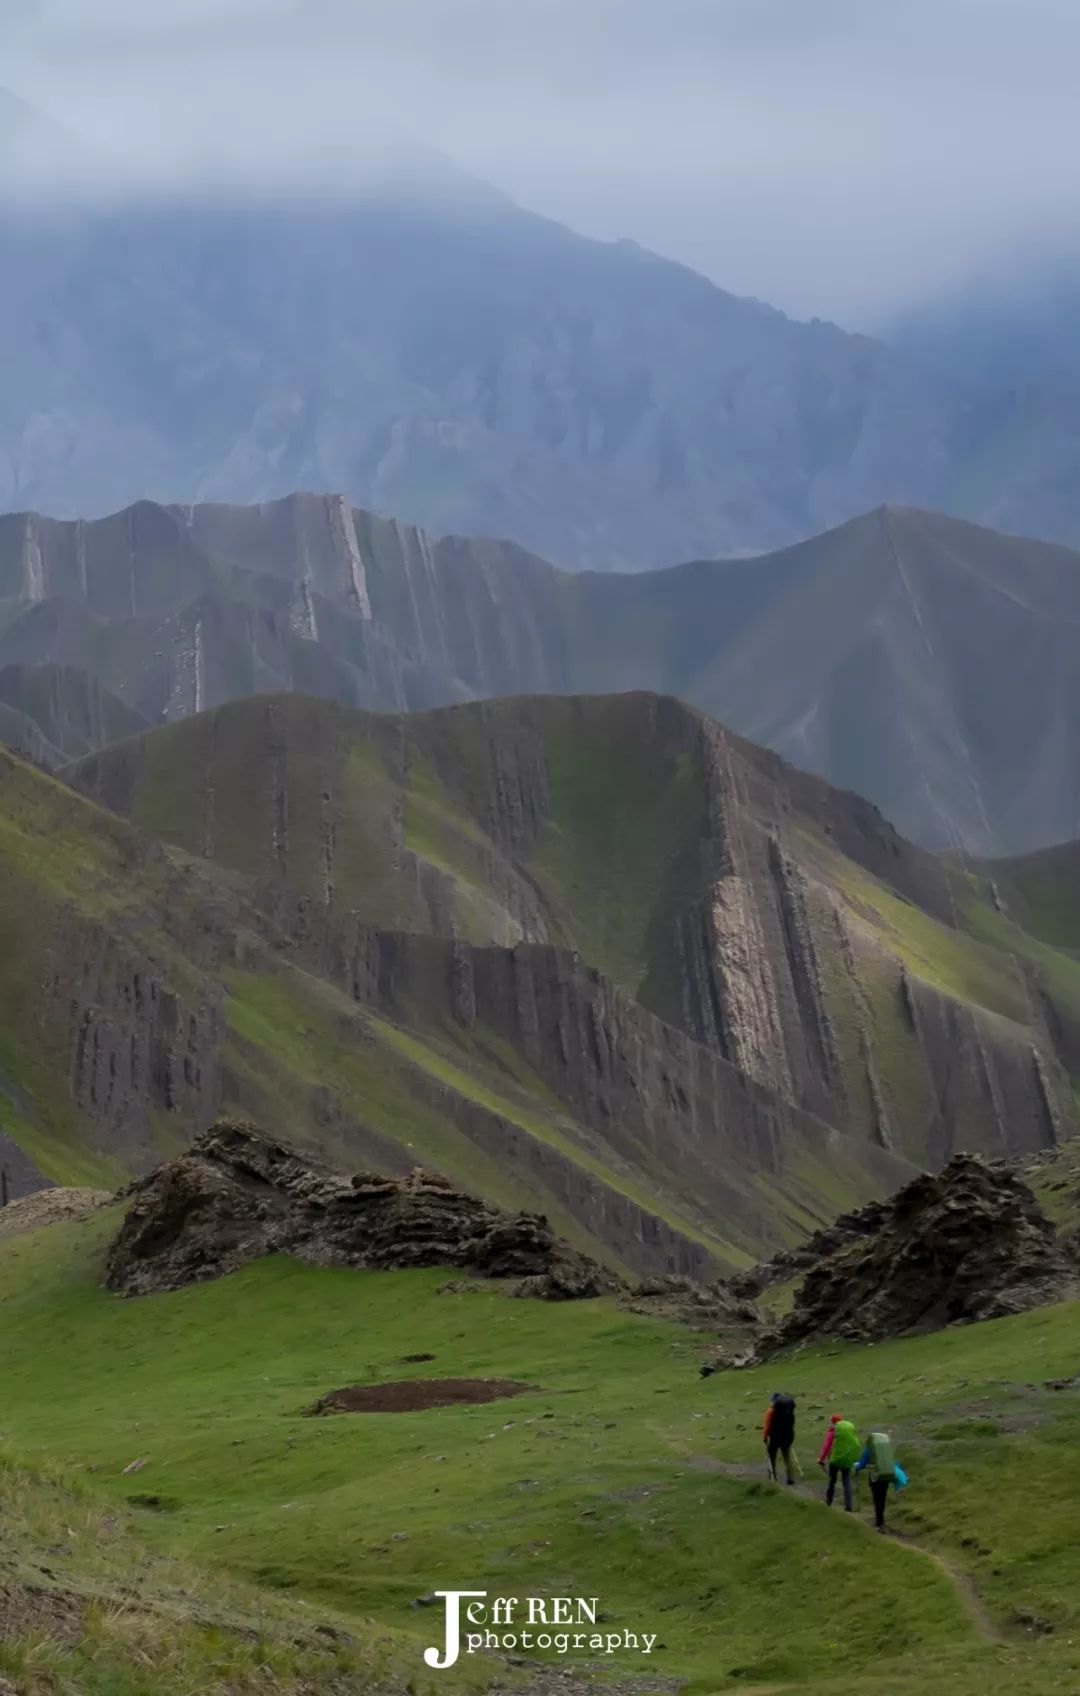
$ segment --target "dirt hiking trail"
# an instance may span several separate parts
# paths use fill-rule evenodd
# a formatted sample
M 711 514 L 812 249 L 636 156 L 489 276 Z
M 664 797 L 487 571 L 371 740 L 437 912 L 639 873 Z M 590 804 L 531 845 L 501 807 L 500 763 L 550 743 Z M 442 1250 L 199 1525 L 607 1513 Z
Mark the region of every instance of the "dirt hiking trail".
M 953 1587 L 969 1619 L 980 1635 L 993 1642 L 1005 1641 L 1007 1634 L 992 1618 L 982 1602 L 971 1577 L 940 1554 L 919 1543 L 907 1532 L 890 1527 L 888 1534 L 893 1540 L 914 1554 L 933 1563 Z M 707 1455 L 686 1456 L 688 1463 L 697 1469 L 736 1478 L 764 1483 L 770 1482 L 766 1463 L 726 1463 Z M 792 1487 L 778 1481 L 776 1488 L 780 1490 L 792 1489 L 796 1495 L 824 1506 L 822 1489 L 816 1478 L 810 1479 L 804 1474 Z M 857 1515 L 857 1523 L 866 1525 L 861 1515 Z M 748 1690 L 743 1696 L 752 1696 Z

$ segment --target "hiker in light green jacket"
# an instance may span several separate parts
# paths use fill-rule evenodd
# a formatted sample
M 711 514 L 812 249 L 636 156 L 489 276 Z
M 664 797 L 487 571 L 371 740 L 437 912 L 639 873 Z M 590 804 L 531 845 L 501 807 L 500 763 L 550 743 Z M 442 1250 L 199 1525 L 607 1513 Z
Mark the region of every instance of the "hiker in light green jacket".
M 859 1458 L 861 1446 L 857 1431 L 853 1423 L 834 1413 L 817 1462 L 829 1471 L 825 1499 L 826 1505 L 832 1506 L 838 1478 L 842 1480 L 845 1512 L 853 1512 L 852 1469 Z

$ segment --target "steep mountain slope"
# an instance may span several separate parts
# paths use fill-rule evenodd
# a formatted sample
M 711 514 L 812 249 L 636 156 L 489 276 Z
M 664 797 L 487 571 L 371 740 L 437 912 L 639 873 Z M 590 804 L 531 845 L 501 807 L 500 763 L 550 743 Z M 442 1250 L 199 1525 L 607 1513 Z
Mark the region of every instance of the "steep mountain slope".
M 1003 914 L 983 873 L 962 873 L 901 841 L 871 806 L 792 770 L 676 702 L 650 697 L 514 700 L 394 719 L 293 695 L 238 703 L 121 743 L 68 769 L 71 781 L 130 815 L 135 827 L 14 759 L 0 755 L 0 1159 L 9 1196 L 46 1180 L 102 1184 L 179 1146 L 224 1108 L 342 1163 L 402 1172 L 420 1161 L 503 1206 L 541 1208 L 569 1240 L 623 1269 L 696 1271 L 753 1259 L 957 1147 L 1032 1152 L 1054 1143 L 1074 1119 L 1068 1073 L 1080 1074 L 1080 966 Z
M 68 666 L 46 663 L 39 665 L 11 665 L 0 669 L 0 704 L 11 713 L 18 713 L 38 731 L 43 743 L 39 753 L 29 746 L 26 750 L 42 764 L 57 765 L 149 727 L 147 720 L 102 686 L 95 676 Z M 0 739 L 22 751 L 15 740 L 0 733 Z
M 481 1021 L 524 1050 L 545 1084 L 589 1113 L 578 1045 L 593 1043 L 553 987 L 525 989 L 515 978 L 522 943 L 573 949 L 659 1018 L 791 1105 L 911 1161 L 940 1160 L 957 1145 L 1002 1151 L 1052 1142 L 1073 1113 L 1049 1030 L 1073 1018 L 1067 992 L 1044 1004 L 1016 953 L 982 944 L 966 906 L 990 925 L 1001 922 L 978 882 L 904 842 L 870 805 L 799 773 L 671 699 L 631 695 L 607 698 L 509 700 L 402 717 L 368 716 L 297 696 L 237 704 L 112 747 L 66 771 L 73 785 L 183 848 L 303 900 L 315 935 L 325 918 L 340 928 L 325 970 L 364 1000 L 373 980 L 399 1014 L 444 1027 Z M 478 991 L 458 951 L 470 944 L 502 982 L 494 997 Z M 413 936 L 373 959 L 366 927 L 388 923 Z
M 0 754 L 0 1178 L 9 1198 L 51 1181 L 102 1184 L 151 1165 L 225 1110 L 248 1116 L 342 1165 L 405 1173 L 420 1161 L 503 1206 L 545 1210 L 559 1233 L 623 1270 L 704 1272 L 711 1264 L 737 1264 L 827 1215 L 835 1202 L 895 1184 L 908 1168 L 900 1158 L 855 1138 L 840 1141 L 826 1123 L 656 1017 L 569 951 L 543 942 L 510 950 L 376 928 L 323 909 L 279 883 L 268 890 L 161 845 L 17 760 Z
M 834 783 L 866 795 L 916 841 L 978 853 L 1019 852 L 1080 834 L 1080 678 L 1072 658 L 1080 616 L 1080 555 L 929 514 L 884 508 L 805 544 L 754 560 L 705 562 L 634 576 L 562 573 L 506 543 L 444 539 L 352 509 L 342 497 L 297 496 L 264 507 L 159 508 L 148 502 L 95 523 L 49 521 L 32 514 L 0 518 L 0 666 L 81 668 L 145 722 L 175 719 L 247 694 L 292 688 L 374 708 L 423 708 L 488 694 L 649 689 L 680 695 Z M 0 699 L 34 720 L 45 741 L 77 754 L 54 704 L 41 711 L 33 691 L 0 683 Z M 116 705 L 59 712 L 70 730 L 99 743 L 125 730 Z
M 776 590 L 765 615 L 746 622 L 736 645 L 699 672 L 685 691 L 759 741 L 877 801 L 911 835 L 930 846 L 985 852 L 1033 848 L 1080 833 L 1080 678 L 1072 658 L 1080 622 L 1080 555 L 931 515 L 887 509 L 765 563 Z
M 4 702 L 0 702 L 0 744 L 35 763 L 50 769 L 55 769 L 64 763 L 64 757 L 58 749 L 49 744 L 35 720 Z

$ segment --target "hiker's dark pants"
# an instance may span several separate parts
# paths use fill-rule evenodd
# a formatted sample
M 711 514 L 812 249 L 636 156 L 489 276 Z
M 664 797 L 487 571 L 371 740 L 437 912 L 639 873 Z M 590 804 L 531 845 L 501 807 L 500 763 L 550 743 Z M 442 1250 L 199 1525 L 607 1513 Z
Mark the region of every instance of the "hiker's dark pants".
M 787 1480 L 791 1480 L 793 1476 L 791 1454 L 792 1440 L 782 1442 L 770 1439 L 768 1446 L 768 1459 L 771 1473 L 775 1480 L 776 1474 L 776 1464 L 778 1455 L 782 1456 L 785 1464 Z
M 842 1479 L 843 1493 L 845 1510 L 849 1512 L 853 1511 L 851 1467 L 839 1467 L 830 1462 L 828 1472 L 828 1482 L 825 1499 L 827 1505 L 831 1506 L 834 1499 L 838 1476 Z
M 876 1527 L 883 1527 L 885 1522 L 885 1511 L 890 1481 L 886 1479 L 871 1479 L 870 1484 L 870 1489 L 873 1502 Z

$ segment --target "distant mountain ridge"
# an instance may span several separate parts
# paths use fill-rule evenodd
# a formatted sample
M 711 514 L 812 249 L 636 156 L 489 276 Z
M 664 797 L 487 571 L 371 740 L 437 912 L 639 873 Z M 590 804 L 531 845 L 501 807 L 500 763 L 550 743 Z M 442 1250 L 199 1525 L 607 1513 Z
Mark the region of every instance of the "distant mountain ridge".
M 985 855 L 1025 851 L 1080 835 L 1080 672 L 1073 661 L 1080 620 L 1080 554 L 920 512 L 884 508 L 801 545 L 754 559 L 691 563 L 665 571 L 630 575 L 563 572 L 507 542 L 429 537 L 421 530 L 355 509 L 341 496 L 299 495 L 257 507 L 159 507 L 147 502 L 100 521 L 63 521 L 27 514 L 0 516 L 0 702 L 7 706 L 8 740 L 38 758 L 73 757 L 106 740 L 252 694 L 295 689 L 373 710 L 413 710 L 517 691 L 575 693 L 646 689 L 680 696 L 836 785 L 866 795 L 907 834 L 929 846 Z
M 818 320 L 801 323 L 628 242 L 597 242 L 530 212 L 443 160 L 372 162 L 377 186 L 349 195 L 330 168 L 325 194 L 246 195 L 223 184 L 214 197 L 123 195 L 123 162 L 86 169 L 83 143 L 0 93 L 0 354 L 6 382 L 0 417 L 0 508 L 97 515 L 140 499 L 258 502 L 301 488 L 342 489 L 354 505 L 400 515 L 432 532 L 501 535 L 572 568 L 634 569 L 783 547 L 882 503 L 928 506 L 1067 542 L 1080 543 L 1080 384 L 1059 395 L 964 383 L 924 358 Z

